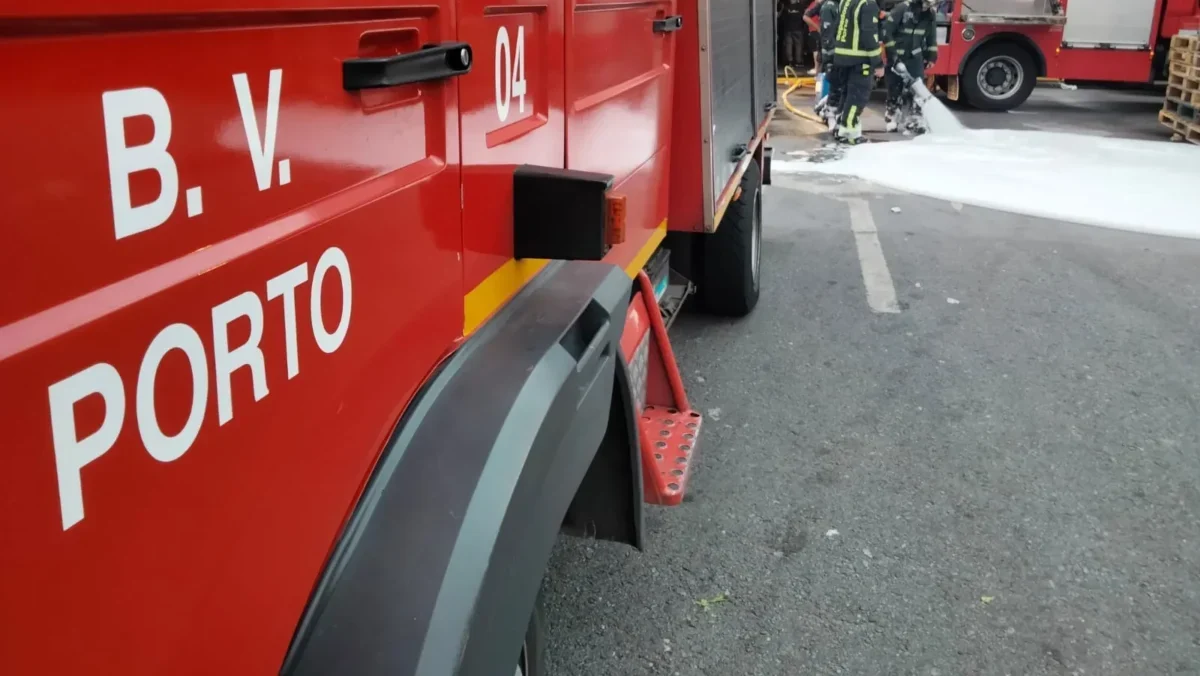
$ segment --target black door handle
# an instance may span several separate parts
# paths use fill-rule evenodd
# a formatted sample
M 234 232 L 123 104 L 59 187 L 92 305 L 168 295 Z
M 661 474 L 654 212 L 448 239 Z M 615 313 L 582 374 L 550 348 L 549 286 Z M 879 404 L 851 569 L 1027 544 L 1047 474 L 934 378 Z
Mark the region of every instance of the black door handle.
M 358 58 L 344 60 L 342 64 L 343 76 L 343 88 L 348 91 L 396 86 L 442 79 L 461 75 L 470 71 L 474 59 L 470 44 L 463 42 L 446 42 L 426 46 L 417 51 L 386 57 Z
M 656 33 L 666 33 L 678 31 L 682 28 L 682 16 L 678 15 L 674 15 L 659 19 L 654 20 L 653 25 L 653 31 Z

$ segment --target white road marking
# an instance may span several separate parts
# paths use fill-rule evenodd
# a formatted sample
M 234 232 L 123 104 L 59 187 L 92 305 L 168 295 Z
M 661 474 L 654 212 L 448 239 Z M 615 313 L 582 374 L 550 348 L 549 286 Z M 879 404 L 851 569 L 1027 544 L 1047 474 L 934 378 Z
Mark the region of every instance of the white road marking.
M 879 313 L 899 313 L 900 309 L 897 300 L 893 282 L 881 246 L 868 202 L 862 199 L 848 199 L 851 229 L 854 234 L 857 251 L 861 267 L 868 304 L 872 311 Z

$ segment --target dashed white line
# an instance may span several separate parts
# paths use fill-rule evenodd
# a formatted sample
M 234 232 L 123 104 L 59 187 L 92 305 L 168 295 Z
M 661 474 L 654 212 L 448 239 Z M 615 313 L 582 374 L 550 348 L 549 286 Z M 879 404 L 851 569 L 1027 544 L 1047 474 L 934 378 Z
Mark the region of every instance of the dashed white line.
M 899 313 L 900 309 L 897 300 L 892 278 L 878 238 L 877 230 L 867 201 L 862 199 L 848 199 L 851 229 L 854 235 L 869 307 L 873 311 L 879 313 Z

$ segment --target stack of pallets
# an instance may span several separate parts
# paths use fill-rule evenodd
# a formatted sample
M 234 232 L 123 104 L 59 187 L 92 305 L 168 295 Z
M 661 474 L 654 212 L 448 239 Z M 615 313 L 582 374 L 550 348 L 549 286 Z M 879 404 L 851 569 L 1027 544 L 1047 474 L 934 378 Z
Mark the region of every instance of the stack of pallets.
M 1163 108 L 1159 114 L 1159 121 L 1185 140 L 1200 146 L 1200 35 L 1175 35 L 1171 41 L 1168 65 L 1168 83 Z

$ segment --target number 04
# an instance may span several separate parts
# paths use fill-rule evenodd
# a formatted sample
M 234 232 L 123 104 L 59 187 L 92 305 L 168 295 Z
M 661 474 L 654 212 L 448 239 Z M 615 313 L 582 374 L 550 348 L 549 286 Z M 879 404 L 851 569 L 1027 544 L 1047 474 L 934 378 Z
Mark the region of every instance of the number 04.
M 527 87 L 525 77 L 524 38 L 524 27 L 518 25 L 515 48 L 511 47 L 508 29 L 502 25 L 497 32 L 495 51 L 495 88 L 496 108 L 499 120 L 503 122 L 507 120 L 513 96 L 518 99 L 518 112 L 524 113 Z

